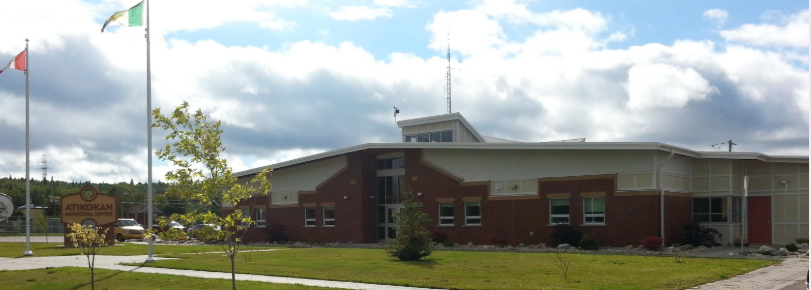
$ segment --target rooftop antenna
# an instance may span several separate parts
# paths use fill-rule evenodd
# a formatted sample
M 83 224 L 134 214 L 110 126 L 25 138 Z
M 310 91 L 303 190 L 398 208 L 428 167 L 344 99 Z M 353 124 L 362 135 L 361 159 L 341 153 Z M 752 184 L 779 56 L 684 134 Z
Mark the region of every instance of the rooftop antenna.
M 42 165 L 40 168 L 42 171 L 42 177 L 43 181 L 47 181 L 47 170 L 49 169 L 48 165 L 47 156 L 48 155 L 44 154 L 42 156 L 42 162 L 41 160 Z
M 393 112 L 395 123 L 397 122 L 396 119 L 396 118 L 399 113 L 399 109 L 395 106 L 393 106 L 394 110 L 394 114 Z
M 450 27 L 448 22 L 447 45 L 447 59 L 448 63 L 446 77 L 446 89 L 447 109 L 447 113 L 450 114 L 452 110 L 451 109 L 451 70 L 456 68 L 451 68 L 450 42 L 449 31 Z

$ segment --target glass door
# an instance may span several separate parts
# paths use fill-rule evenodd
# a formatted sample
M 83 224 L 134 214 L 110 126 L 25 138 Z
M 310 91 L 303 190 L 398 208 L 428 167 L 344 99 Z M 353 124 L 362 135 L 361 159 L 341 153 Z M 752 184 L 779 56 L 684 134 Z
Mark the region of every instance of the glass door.
M 378 240 L 383 241 L 390 239 L 396 238 L 396 234 L 397 228 L 396 218 L 400 211 L 404 207 L 400 204 L 390 204 L 386 205 L 378 205 Z

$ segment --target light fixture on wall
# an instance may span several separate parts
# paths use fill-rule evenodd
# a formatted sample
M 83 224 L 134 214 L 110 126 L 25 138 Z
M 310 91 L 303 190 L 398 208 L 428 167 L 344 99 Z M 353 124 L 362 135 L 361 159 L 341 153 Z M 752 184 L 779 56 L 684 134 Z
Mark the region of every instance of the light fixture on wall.
M 422 192 L 418 192 L 417 195 L 417 196 L 421 196 L 424 194 Z
M 349 196 L 343 196 L 344 201 L 345 200 L 348 200 L 349 198 Z
M 374 195 L 370 195 L 369 197 L 370 199 L 374 199 Z

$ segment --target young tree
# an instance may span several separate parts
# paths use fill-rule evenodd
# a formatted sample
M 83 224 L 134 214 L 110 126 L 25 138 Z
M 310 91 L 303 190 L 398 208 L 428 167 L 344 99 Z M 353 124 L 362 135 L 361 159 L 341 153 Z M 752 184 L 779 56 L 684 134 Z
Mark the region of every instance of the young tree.
M 36 228 L 44 233 L 46 237 L 46 244 L 49 243 L 48 238 L 48 225 L 47 218 L 44 216 L 37 216 L 34 221 L 34 225 Z
M 430 255 L 432 251 L 431 244 L 431 233 L 425 229 L 425 225 L 431 221 L 426 214 L 420 210 L 423 204 L 413 201 L 413 193 L 409 192 L 404 192 L 403 206 L 396 218 L 396 222 L 398 227 L 396 239 L 390 240 L 387 250 L 389 256 L 397 258 L 402 261 L 414 261 Z
M 171 163 L 175 169 L 165 173 L 166 180 L 172 184 L 167 190 L 167 194 L 175 195 L 187 201 L 195 200 L 201 204 L 221 206 L 225 204 L 235 205 L 255 194 L 267 195 L 271 186 L 266 177 L 271 170 L 269 167 L 257 174 L 249 182 L 239 183 L 225 159 L 219 156 L 225 149 L 221 140 L 221 121 L 211 122 L 199 109 L 193 114 L 188 112 L 188 102 L 184 102 L 168 116 L 162 115 L 160 108 L 153 110 L 154 127 L 168 131 L 166 139 L 171 141 L 165 148 L 157 150 L 156 156 Z M 202 231 L 206 239 L 219 241 L 224 253 L 231 259 L 232 288 L 236 290 L 235 277 L 235 257 L 239 252 L 241 239 L 235 235 L 251 222 L 250 217 L 243 217 L 241 210 L 220 214 L 215 212 L 195 210 L 185 214 L 173 214 L 170 220 L 176 220 L 186 224 L 201 222 L 218 226 L 220 230 L 209 229 Z
M 72 241 L 74 245 L 81 248 L 83 256 L 87 257 L 89 267 L 91 271 L 91 289 L 95 289 L 94 280 L 94 274 L 95 258 L 101 247 L 107 245 L 105 238 L 109 229 L 105 229 L 102 233 L 97 228 L 90 226 L 82 226 L 81 224 L 73 223 L 69 225 L 71 232 L 66 236 Z

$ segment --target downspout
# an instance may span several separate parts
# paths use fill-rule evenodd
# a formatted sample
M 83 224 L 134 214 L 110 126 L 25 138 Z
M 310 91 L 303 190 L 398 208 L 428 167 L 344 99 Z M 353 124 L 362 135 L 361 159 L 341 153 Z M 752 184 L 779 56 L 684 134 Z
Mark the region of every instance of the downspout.
M 659 164 L 657 169 L 658 179 L 657 186 L 659 190 L 660 194 L 660 236 L 663 240 L 663 245 L 664 247 L 665 231 L 665 200 L 663 182 L 663 178 L 662 169 L 665 164 L 674 156 L 674 149 L 671 149 L 669 156 L 660 164 Z

